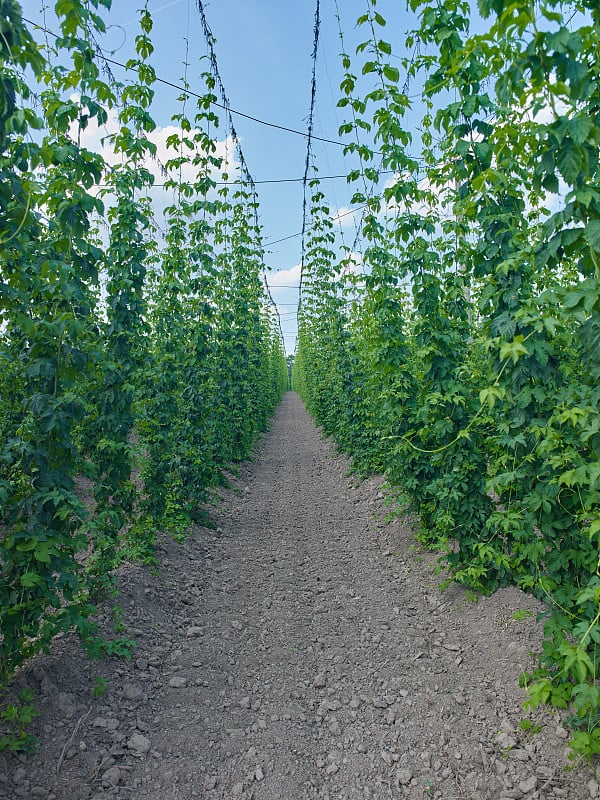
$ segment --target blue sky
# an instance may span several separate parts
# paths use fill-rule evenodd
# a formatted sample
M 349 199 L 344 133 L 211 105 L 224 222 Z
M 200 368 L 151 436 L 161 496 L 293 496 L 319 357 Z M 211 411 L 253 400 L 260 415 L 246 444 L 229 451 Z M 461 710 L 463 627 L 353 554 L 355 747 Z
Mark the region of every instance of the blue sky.
M 216 51 L 220 71 L 232 108 L 289 128 L 306 130 L 310 101 L 311 59 L 315 6 L 312 0 L 216 0 L 204 3 L 208 21 L 216 40 Z M 258 184 L 267 265 L 272 268 L 269 278 L 275 303 L 279 304 L 287 352 L 293 352 L 296 333 L 295 305 L 298 297 L 297 284 L 302 242 L 299 236 L 271 245 L 277 240 L 299 233 L 302 227 L 302 183 Z M 201 66 L 198 59 L 207 53 L 196 0 L 152 0 L 147 4 L 155 22 L 152 38 L 155 49 L 152 62 L 159 77 L 178 84 L 182 75 L 187 39 L 190 83 L 193 90 L 196 76 L 206 68 L 206 60 Z M 306 152 L 306 138 L 267 127 L 234 115 L 234 122 L 250 172 L 256 181 L 302 177 Z M 321 0 L 321 33 L 317 65 L 317 95 L 314 128 L 315 135 L 338 140 L 338 127 L 347 117 L 336 107 L 342 73 L 340 58 L 341 47 L 334 0 Z M 100 42 L 105 51 L 114 51 L 113 59 L 125 62 L 132 54 L 137 28 L 137 12 L 142 0 L 113 0 L 113 9 L 105 16 L 110 29 Z M 404 2 L 379 0 L 378 10 L 389 22 L 381 35 L 393 44 L 396 55 L 403 55 L 404 32 L 411 26 Z M 356 165 L 343 156 L 342 147 L 315 141 L 313 149 L 321 176 L 345 174 Z M 365 11 L 365 0 L 338 0 L 347 51 L 354 57 L 355 46 L 363 37 L 363 31 L 356 31 L 356 18 Z M 171 115 L 178 112 L 177 90 L 157 85 L 153 116 L 159 127 L 169 126 Z M 324 180 L 322 185 L 333 211 L 349 209 L 352 190 L 344 179 Z M 23 15 L 41 23 L 44 0 L 23 0 Z M 352 216 L 344 217 L 346 234 L 352 239 Z M 125 71 L 113 66 L 116 79 L 125 78 Z M 360 72 L 360 61 L 353 59 L 353 72 Z M 45 19 L 51 28 L 53 17 L 49 10 Z

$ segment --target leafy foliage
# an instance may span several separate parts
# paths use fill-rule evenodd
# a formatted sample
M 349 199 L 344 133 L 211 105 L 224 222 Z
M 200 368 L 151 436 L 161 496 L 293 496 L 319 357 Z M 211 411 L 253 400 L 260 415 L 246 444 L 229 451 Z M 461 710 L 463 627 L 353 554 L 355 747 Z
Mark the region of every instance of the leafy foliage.
M 340 106 L 350 114 L 340 129 L 361 165 L 347 179 L 364 182 L 353 200 L 367 205 L 362 224 L 363 247 L 354 260 L 361 268 L 343 271 L 334 252 L 306 264 L 294 382 L 319 422 L 352 454 L 357 470 L 382 469 L 420 518 L 420 538 L 436 549 L 456 580 L 485 593 L 513 582 L 546 602 L 545 639 L 539 669 L 523 678 L 532 706 L 542 702 L 572 709 L 573 751 L 590 756 L 600 751 L 600 707 L 597 685 L 600 633 L 599 549 L 600 451 L 599 335 L 600 327 L 600 193 L 599 11 L 596 2 L 480 2 L 475 34 L 471 4 L 457 0 L 409 0 L 419 24 L 404 36 L 413 56 L 398 60 L 381 36 L 384 22 L 373 0 L 366 0 L 366 11 L 357 22 L 368 36 L 356 50 L 362 66 L 352 72 L 352 58 L 344 52 Z M 372 133 L 383 168 L 395 170 L 395 182 L 380 194 L 374 150 L 361 141 Z M 372 90 L 360 96 L 356 71 L 372 80 Z M 422 121 L 410 131 L 403 122 L 409 107 Z M 322 220 L 314 213 L 314 232 L 322 236 Z M 409 155 L 418 145 L 420 161 Z
M 174 157 L 163 167 L 176 200 L 167 211 L 165 233 L 161 238 L 148 194 L 154 179 L 148 164 L 156 156 L 151 109 L 153 96 L 152 21 L 146 5 L 140 12 L 135 58 L 127 64 L 131 82 L 115 82 L 94 43 L 111 0 L 63 0 L 55 5 L 62 35 L 42 51 L 28 31 L 16 0 L 0 0 L 0 231 L 1 290 L 0 299 L 0 507 L 0 688 L 26 659 L 47 647 L 55 633 L 75 628 L 91 656 L 131 654 L 132 643 L 118 636 L 108 642 L 99 638 L 93 618 L 97 599 L 111 582 L 111 572 L 122 558 L 134 556 L 152 564 L 157 529 L 185 530 L 230 461 L 247 457 L 289 381 L 274 310 L 261 282 L 263 263 L 255 194 L 243 175 L 231 184 L 232 198 L 217 196 L 214 179 L 225 169 L 213 138 L 218 119 L 210 112 L 214 79 L 210 72 L 193 120 L 186 118 L 186 95 L 174 120 L 182 132 L 170 141 Z M 107 159 L 81 145 L 89 125 L 104 126 L 111 113 L 118 124 L 105 142 L 113 154 Z M 3 712 L 4 719 L 25 724 L 28 706 Z M 22 726 L 1 747 L 24 744 Z M 35 107 L 28 81 L 39 83 Z M 195 178 L 183 181 L 183 166 L 190 168 Z

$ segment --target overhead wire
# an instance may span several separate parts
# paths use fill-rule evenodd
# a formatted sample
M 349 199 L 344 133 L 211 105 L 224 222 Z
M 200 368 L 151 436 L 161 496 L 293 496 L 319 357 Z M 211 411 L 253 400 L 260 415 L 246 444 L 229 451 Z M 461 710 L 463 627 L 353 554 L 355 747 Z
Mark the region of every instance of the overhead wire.
M 260 251 L 264 254 L 264 246 L 261 240 L 258 213 L 258 197 L 255 182 L 248 167 L 234 123 L 230 104 L 220 73 L 214 45 L 216 40 L 209 26 L 202 0 L 197 0 L 197 6 L 200 16 L 201 24 L 209 52 L 209 58 L 213 75 L 217 83 L 223 107 L 226 111 L 230 136 L 235 145 L 242 175 L 250 189 L 253 201 L 251 205 L 254 216 L 254 229 L 256 236 L 256 244 Z M 285 338 L 283 333 L 280 314 L 271 294 L 266 277 L 263 272 L 263 278 L 266 294 L 276 314 L 281 341 L 281 345 L 285 355 Z
M 307 138 L 307 133 L 303 131 L 269 121 L 233 108 L 229 105 L 212 100 L 212 105 L 225 110 L 229 113 L 271 128 Z M 182 85 L 156 75 L 155 82 L 180 91 L 185 91 L 192 97 L 203 100 L 204 96 L 189 89 L 185 89 Z M 96 53 L 105 63 L 122 68 L 127 71 L 132 68 L 123 63 L 111 58 L 105 53 L 103 48 L 96 43 Z M 23 21 L 37 29 L 55 38 L 60 38 L 57 33 L 23 16 Z M 311 139 L 346 148 L 348 143 L 342 141 L 318 136 L 313 134 Z M 196 0 L 199 4 L 201 0 Z
M 339 214 L 332 218 L 335 222 L 336 221 L 351 214 L 354 214 L 368 207 L 369 205 L 368 203 L 358 207 Z M 302 231 L 295 233 L 279 239 L 266 242 L 264 244 L 265 247 L 271 246 L 293 238 L 296 238 L 302 235 Z
M 307 130 L 307 142 L 303 186 L 302 223 L 301 240 L 300 290 L 298 308 L 300 310 L 302 299 L 302 286 L 306 255 L 306 237 L 308 198 L 308 178 L 311 162 L 311 153 L 316 97 L 316 69 L 320 27 L 320 0 L 316 0 L 316 4 L 314 20 L 312 60 L 310 99 L 310 106 Z
M 350 107 L 352 111 L 352 118 L 354 123 L 353 128 L 361 170 L 359 175 L 362 179 L 365 196 L 369 197 L 369 192 L 364 171 L 365 167 L 361 151 L 361 143 L 359 133 L 359 128 L 356 124 L 357 119 L 354 105 L 350 102 Z M 335 13 L 338 29 L 338 34 L 343 54 L 346 53 L 346 46 L 339 5 L 338 0 L 334 0 Z M 352 250 L 355 251 L 362 231 L 362 226 L 364 219 L 364 214 L 359 223 L 354 218 L 355 230 L 355 238 L 353 243 Z M 367 203 L 363 208 L 369 207 Z
M 254 194 L 256 185 L 299 182 L 306 182 L 308 175 L 306 169 L 304 178 L 287 178 L 255 181 L 248 168 L 231 115 L 236 115 L 265 126 L 302 136 L 307 139 L 307 164 L 309 157 L 309 151 L 312 140 L 347 148 L 347 142 L 316 135 L 313 129 L 313 120 L 315 99 L 312 93 L 316 91 L 316 63 L 318 44 L 318 27 L 320 23 L 320 4 L 318 0 L 315 15 L 315 40 L 313 50 L 313 71 L 311 87 L 311 118 L 308 131 L 303 131 L 268 121 L 259 117 L 232 108 L 224 88 L 220 75 L 214 47 L 215 40 L 207 20 L 203 0 L 197 0 L 197 5 L 209 52 L 209 56 L 221 97 L 221 102 L 213 101 L 213 105 L 226 111 L 230 125 L 230 130 L 240 157 L 240 164 L 246 179 Z M 192 97 L 199 98 L 204 97 L 188 87 L 156 75 L 156 82 L 183 92 Z M 94 41 L 96 55 L 107 65 L 113 65 L 128 71 L 127 65 L 107 55 L 99 43 Z M 41 25 L 23 16 L 23 21 L 53 38 L 60 37 L 46 25 Z M 303 235 L 301 232 L 263 243 L 261 247 L 268 247 Z M 368 207 L 369 203 L 331 218 L 337 221 L 350 214 L 354 214 Z M 336 1 L 337 17 L 343 43 L 343 33 Z M 347 175 L 323 176 L 329 179 L 347 178 Z M 355 240 L 359 238 L 362 222 L 357 227 L 357 236 Z M 378 174 L 389 174 L 393 171 L 387 170 Z M 217 185 L 226 185 L 227 182 L 217 182 Z M 372 151 L 374 155 L 381 155 L 376 151 Z M 163 184 L 153 184 L 158 188 Z M 365 177 L 361 169 L 363 181 Z M 305 222 L 303 226 L 305 232 Z
M 269 299 L 271 304 L 275 311 L 277 318 L 279 332 L 284 350 L 285 355 L 285 339 L 282 327 L 281 316 L 279 309 L 273 298 L 271 293 L 271 289 L 268 283 L 267 278 L 265 273 L 263 273 L 263 279 L 266 293 Z
M 212 105 L 227 111 L 229 115 L 236 115 L 269 127 L 281 130 L 308 138 L 308 132 L 277 124 L 232 108 L 223 90 L 224 97 L 222 103 L 213 100 Z M 156 75 L 155 79 L 157 83 L 185 92 L 190 96 L 201 99 L 205 97 L 189 88 Z M 95 44 L 96 53 L 105 63 L 117 66 L 127 71 L 127 65 L 108 56 L 96 40 Z M 41 25 L 24 16 L 23 21 L 53 38 L 59 38 L 59 35 L 45 25 Z M 252 178 L 252 185 L 303 182 L 305 178 L 276 179 L 257 181 Z M 347 142 L 318 136 L 311 132 L 311 139 L 338 146 L 347 147 Z M 301 235 L 297 233 L 263 244 L 267 246 L 285 241 Z M 210 45 L 214 51 L 214 37 L 206 21 Z M 340 31 L 340 37 L 343 44 L 343 35 L 339 13 L 336 1 L 337 18 Z M 201 0 L 197 0 L 199 11 L 205 22 L 206 17 Z M 328 179 L 347 178 L 347 175 L 323 176 Z M 361 223 L 358 227 L 356 241 L 360 234 Z M 152 185 L 158 188 L 165 185 L 156 183 Z M 380 174 L 392 174 L 388 171 L 380 171 Z M 227 182 L 217 182 L 217 185 L 227 185 Z M 377 151 L 372 152 L 376 155 L 381 153 Z M 216 66 L 216 54 L 213 62 Z M 354 210 L 345 213 L 356 213 Z M 347 215 L 342 213 L 339 218 Z M 360 174 L 365 179 L 362 170 Z M 414 158 L 418 160 L 423 160 L 419 157 Z
M 219 107 L 223 108 L 226 112 L 230 135 L 236 147 L 236 150 L 239 158 L 241 170 L 251 190 L 255 193 L 255 186 L 253 178 L 249 170 L 233 120 L 230 103 L 221 77 L 218 65 L 215 48 L 214 47 L 216 40 L 208 23 L 204 7 L 203 0 L 197 0 L 197 6 L 205 39 L 209 53 L 208 53 L 211 66 L 211 70 L 216 81 L 222 101 Z
M 303 177 L 297 177 L 295 178 L 265 179 L 261 180 L 254 180 L 254 185 L 287 183 L 302 183 L 304 179 Z M 347 179 L 347 174 L 338 174 L 334 175 L 320 176 L 320 180 Z M 215 185 L 232 185 L 232 181 L 215 181 Z M 155 183 L 149 188 L 158 188 L 165 187 L 167 183 Z M 393 170 L 381 170 L 378 175 L 393 174 Z M 102 186 L 104 184 L 98 184 L 98 186 Z
M 337 105 L 334 93 L 328 67 L 325 48 L 321 48 L 321 57 L 324 67 L 335 119 L 339 131 L 339 121 L 337 113 Z M 339 230 L 342 246 L 345 250 L 345 238 L 342 224 L 338 217 Z M 335 186 L 332 184 L 330 188 L 331 190 L 335 207 L 340 208 L 336 196 Z M 327 148 L 324 146 L 323 151 L 328 168 L 329 162 Z M 348 170 L 346 166 L 346 155 L 344 151 L 342 154 L 343 163 L 346 168 L 346 179 L 348 174 Z M 331 176 L 320 176 L 320 180 L 331 180 Z M 319 114 L 319 107 L 317 103 L 317 114 Z

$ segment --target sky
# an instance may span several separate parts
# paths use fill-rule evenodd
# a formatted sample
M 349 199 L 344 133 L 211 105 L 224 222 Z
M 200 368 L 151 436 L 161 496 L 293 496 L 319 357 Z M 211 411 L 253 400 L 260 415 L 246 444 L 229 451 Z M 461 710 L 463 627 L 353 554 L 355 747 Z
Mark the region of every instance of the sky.
M 216 39 L 215 47 L 219 69 L 231 108 L 282 126 L 306 132 L 309 112 L 315 8 L 314 0 L 215 0 L 205 3 L 206 17 Z M 248 168 L 257 185 L 269 286 L 280 313 L 287 354 L 294 351 L 296 336 L 296 311 L 300 273 L 303 190 L 302 179 L 306 155 L 306 137 L 272 128 L 233 114 L 234 122 Z M 155 23 L 151 36 L 155 49 L 151 62 L 160 78 L 178 85 L 183 74 L 187 46 L 188 78 L 192 90 L 201 83 L 195 77 L 207 69 L 205 42 L 196 0 L 149 0 L 148 7 Z M 337 109 L 342 75 L 340 42 L 335 0 L 321 0 L 321 24 L 317 63 L 317 90 L 313 134 L 338 141 L 338 126 L 347 119 L 343 109 Z M 103 15 L 109 28 L 99 42 L 106 55 L 122 63 L 132 56 L 138 25 L 137 11 L 143 0 L 113 0 L 111 11 Z M 381 35 L 393 45 L 395 57 L 404 55 L 404 32 L 413 25 L 403 1 L 379 0 L 377 8 L 388 23 Z M 353 57 L 353 72 L 359 72 L 361 62 L 354 55 L 356 45 L 365 35 L 355 27 L 358 16 L 365 12 L 365 0 L 337 0 L 347 50 Z M 356 166 L 337 145 L 313 141 L 313 153 L 321 176 L 345 175 Z M 158 84 L 152 114 L 164 139 L 173 114 L 179 112 L 178 90 Z M 353 190 L 342 177 L 321 181 L 333 215 L 352 208 L 350 201 Z M 44 5 L 53 6 L 51 0 L 22 0 L 24 16 L 42 25 Z M 346 243 L 351 245 L 354 234 L 352 214 L 340 220 Z M 53 28 L 54 15 L 49 7 L 45 16 L 47 27 Z M 113 65 L 116 79 L 126 79 L 126 71 Z M 283 183 L 259 183 L 284 179 Z

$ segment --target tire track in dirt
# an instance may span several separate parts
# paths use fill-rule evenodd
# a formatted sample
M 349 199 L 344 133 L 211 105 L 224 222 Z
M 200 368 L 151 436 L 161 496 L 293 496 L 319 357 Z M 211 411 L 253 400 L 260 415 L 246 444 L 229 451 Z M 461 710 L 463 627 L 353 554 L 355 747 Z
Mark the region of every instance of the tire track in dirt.
M 346 476 L 348 464 L 318 432 L 295 394 L 287 393 L 253 462 L 243 467 L 232 491 L 224 492 L 216 518 L 218 531 L 196 528 L 184 545 L 164 542 L 161 569 L 155 577 L 134 568 L 123 575 L 124 619 L 141 644 L 133 664 L 105 664 L 109 690 L 79 729 L 59 775 L 48 781 L 48 767 L 74 722 L 64 724 L 54 745 L 47 737 L 38 755 L 27 761 L 27 777 L 14 784 L 15 764 L 0 765 L 0 798 L 38 796 L 53 800 L 134 796 L 150 800 L 286 800 L 390 798 L 491 800 L 598 797 L 600 792 L 590 770 L 583 767 L 565 774 L 566 734 L 555 714 L 538 714 L 532 721 L 543 728 L 536 736 L 520 728 L 522 694 L 517 685 L 519 671 L 532 664 L 528 651 L 539 644 L 539 629 L 532 616 L 520 622 L 510 616 L 515 609 L 535 612 L 535 602 L 511 589 L 474 605 L 457 586 L 440 595 L 432 555 L 413 552 L 413 534 L 406 520 L 383 521 L 386 512 L 378 478 L 356 485 Z M 71 695 L 75 711 L 88 711 L 83 685 L 77 690 L 69 676 L 82 669 L 72 648 L 61 660 L 41 660 L 29 670 L 30 682 L 55 686 L 58 695 Z M 39 730 L 47 731 L 52 714 L 61 714 L 48 690 Z M 47 793 L 30 794 L 37 785 Z

